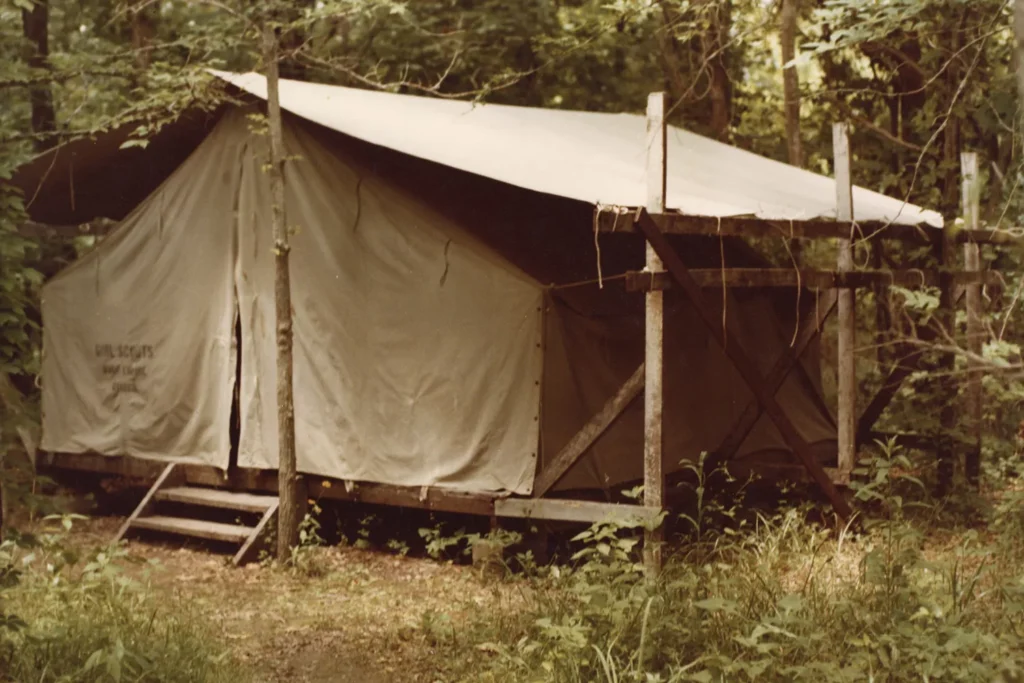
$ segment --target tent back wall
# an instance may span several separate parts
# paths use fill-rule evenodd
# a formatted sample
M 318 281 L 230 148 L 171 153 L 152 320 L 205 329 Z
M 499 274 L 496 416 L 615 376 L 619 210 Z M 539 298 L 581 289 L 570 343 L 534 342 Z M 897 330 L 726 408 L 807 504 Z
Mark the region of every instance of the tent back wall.
M 135 146 L 122 149 L 121 144 L 130 139 L 137 127 L 134 123 L 97 136 L 78 139 L 46 153 L 18 170 L 11 181 L 22 189 L 28 214 L 33 220 L 53 224 L 77 224 L 87 222 L 99 217 L 121 220 L 156 189 L 199 145 L 214 128 L 223 110 L 214 111 L 191 110 L 150 138 L 145 148 Z

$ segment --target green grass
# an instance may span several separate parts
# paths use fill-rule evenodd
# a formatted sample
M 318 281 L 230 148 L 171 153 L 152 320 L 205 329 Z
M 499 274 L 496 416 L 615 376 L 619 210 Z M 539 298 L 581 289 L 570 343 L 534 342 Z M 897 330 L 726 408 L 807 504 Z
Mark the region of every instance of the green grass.
M 451 660 L 465 666 L 452 676 L 465 680 L 589 682 L 701 682 L 1018 681 L 1024 668 L 1024 497 L 1008 486 L 973 529 L 928 502 L 919 483 L 901 473 L 911 468 L 899 455 L 878 460 L 863 471 L 858 497 L 865 514 L 856 525 L 828 528 L 806 522 L 802 511 L 792 509 L 758 517 L 754 523 L 702 531 L 669 558 L 658 580 L 648 580 L 637 560 L 635 530 L 596 526 L 578 537 L 581 547 L 572 566 L 540 568 L 530 578 L 509 578 L 522 584 L 526 608 L 507 612 L 492 610 L 466 626 L 449 648 Z
M 163 602 L 143 585 L 127 578 L 120 569 L 116 550 L 97 553 L 82 564 L 52 536 L 28 550 L 8 540 L 0 548 L 7 569 L 5 586 L 0 593 L 0 612 L 8 615 L 7 628 L 0 629 L 0 680 L 37 683 L 60 682 L 159 681 L 169 683 L 212 683 L 241 680 L 237 671 L 232 672 L 230 657 L 206 629 L 181 603 Z

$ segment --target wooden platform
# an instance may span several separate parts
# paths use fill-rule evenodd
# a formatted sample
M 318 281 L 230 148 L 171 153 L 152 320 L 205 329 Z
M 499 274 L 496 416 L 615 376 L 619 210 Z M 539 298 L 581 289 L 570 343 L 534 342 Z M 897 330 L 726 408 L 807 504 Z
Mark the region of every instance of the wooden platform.
M 152 512 L 156 505 L 164 503 L 234 510 L 254 514 L 261 514 L 272 504 L 276 510 L 276 471 L 240 469 L 228 474 L 207 465 L 178 464 L 172 468 L 173 475 L 165 474 L 169 466 L 159 462 L 86 454 L 46 454 L 40 458 L 40 466 L 58 471 L 87 472 L 140 479 L 155 483 L 122 530 L 122 535 L 134 528 L 170 531 L 170 525 Z M 309 477 L 307 483 L 310 498 L 386 505 L 494 517 L 541 519 L 588 523 L 610 521 L 626 524 L 645 523 L 657 512 L 637 505 L 551 498 L 517 497 L 483 493 L 469 493 L 434 487 L 406 487 L 360 482 L 347 482 L 320 477 Z M 172 530 L 176 533 L 207 538 L 203 533 L 226 535 L 225 529 L 181 524 Z

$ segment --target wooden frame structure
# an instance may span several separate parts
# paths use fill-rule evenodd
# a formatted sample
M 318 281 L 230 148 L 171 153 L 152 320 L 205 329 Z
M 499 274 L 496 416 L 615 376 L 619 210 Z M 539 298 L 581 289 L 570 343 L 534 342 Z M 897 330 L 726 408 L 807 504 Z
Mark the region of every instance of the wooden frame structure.
M 647 205 L 599 211 L 595 223 L 599 232 L 633 232 L 642 235 L 646 244 L 646 269 L 623 274 L 624 287 L 645 297 L 645 359 L 623 385 L 535 477 L 533 497 L 509 497 L 377 484 L 308 480 L 309 496 L 489 516 L 592 522 L 605 520 L 645 524 L 645 562 L 652 573 L 660 569 L 665 480 L 662 470 L 663 430 L 664 299 L 666 292 L 686 298 L 754 396 L 711 459 L 720 463 L 734 456 L 762 414 L 767 414 L 803 469 L 823 492 L 840 518 L 848 519 L 853 513 L 840 488 L 849 482 L 859 445 L 877 436 L 873 427 L 904 381 L 918 366 L 925 350 L 917 347 L 890 369 L 878 393 L 858 416 L 854 356 L 856 290 L 866 288 L 938 286 L 942 293 L 939 318 L 948 326 L 960 292 L 966 293 L 970 351 L 981 354 L 981 287 L 999 282 L 997 274 L 981 271 L 978 244 L 1010 241 L 1005 234 L 977 229 L 977 159 L 964 155 L 964 210 L 969 228 L 954 235 L 954 230 L 873 222 L 855 223 L 846 125 L 834 126 L 837 220 L 786 221 L 691 216 L 665 211 L 666 133 L 664 93 L 652 93 L 647 107 Z M 643 392 L 644 398 L 643 505 L 628 505 L 545 498 L 549 491 Z M 820 464 L 775 396 L 789 374 L 804 371 L 797 358 L 819 336 L 825 321 L 836 310 L 838 319 L 838 468 L 829 471 Z M 791 345 L 764 376 L 724 323 L 713 289 L 730 288 L 802 288 L 820 291 L 816 314 L 801 322 Z M 670 241 L 672 235 L 740 236 L 745 238 L 828 239 L 837 240 L 836 270 L 752 268 L 688 269 Z M 939 270 L 854 270 L 853 252 L 857 243 L 890 240 L 931 247 L 941 261 Z M 94 455 L 42 455 L 42 466 L 153 479 L 165 469 L 161 463 Z M 276 472 L 235 469 L 226 473 L 209 466 L 183 465 L 176 472 L 187 484 L 261 491 L 277 491 Z M 981 434 L 980 371 L 974 358 L 969 376 L 968 409 L 973 439 L 965 464 L 968 480 L 977 481 Z M 34 237 L 102 236 L 109 225 L 55 226 L 27 224 L 22 233 Z M 964 245 L 966 270 L 953 270 L 955 245 Z M 947 469 L 952 466 L 951 446 L 942 446 L 938 457 Z M 943 413 L 947 424 L 953 413 Z

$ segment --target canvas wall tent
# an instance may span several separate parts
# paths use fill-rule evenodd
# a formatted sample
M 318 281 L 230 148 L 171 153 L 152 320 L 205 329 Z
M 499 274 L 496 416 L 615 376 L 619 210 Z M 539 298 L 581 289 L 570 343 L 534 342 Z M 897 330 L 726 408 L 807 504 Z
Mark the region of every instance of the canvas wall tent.
M 530 494 L 536 473 L 629 377 L 643 357 L 642 300 L 616 286 L 576 283 L 615 273 L 643 266 L 643 241 L 632 235 L 595 236 L 593 205 L 641 206 L 644 200 L 644 122 L 642 117 L 481 105 L 283 81 L 288 223 L 296 229 L 292 247 L 297 447 L 300 471 L 345 480 L 467 491 Z M 160 134 L 147 150 L 117 148 L 124 131 L 71 146 L 24 169 L 16 180 L 24 187 L 33 219 L 57 223 L 82 222 L 104 214 L 121 222 L 95 251 L 49 282 L 44 289 L 43 448 L 52 452 L 121 455 L 228 467 L 236 357 L 240 352 L 238 466 L 268 470 L 276 466 L 272 255 L 264 139 L 251 132 L 245 108 L 230 106 L 209 114 L 193 113 Z M 669 149 L 668 207 L 696 215 L 792 220 L 835 217 L 833 181 L 672 128 Z M 665 471 L 718 446 L 754 396 L 684 300 L 671 299 L 666 314 Z M 766 374 L 816 303 L 813 293 L 730 292 L 725 301 L 729 325 Z M 642 409 L 634 404 L 557 484 L 560 489 L 608 489 L 641 477 Z M 803 437 L 826 460 L 834 448 L 835 424 L 822 404 L 816 344 L 802 358 L 805 370 L 788 377 L 777 395 Z M 677 237 L 675 242 L 690 266 L 763 265 L 740 240 Z M 938 215 L 859 188 L 854 192 L 858 219 L 941 226 Z M 740 458 L 789 452 L 774 425 L 764 416 L 739 448 Z M 256 99 L 266 95 L 262 76 L 217 74 Z

